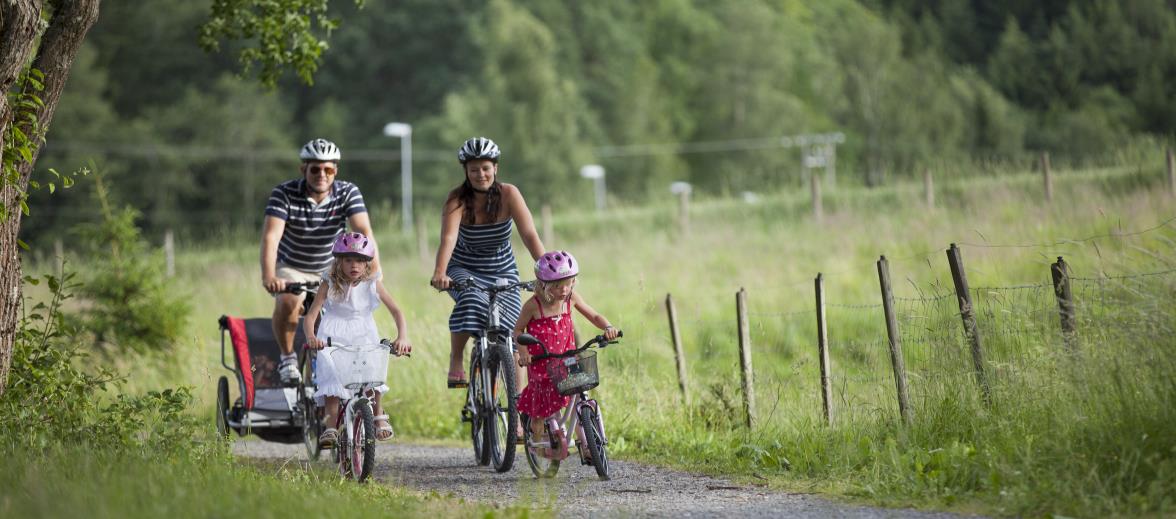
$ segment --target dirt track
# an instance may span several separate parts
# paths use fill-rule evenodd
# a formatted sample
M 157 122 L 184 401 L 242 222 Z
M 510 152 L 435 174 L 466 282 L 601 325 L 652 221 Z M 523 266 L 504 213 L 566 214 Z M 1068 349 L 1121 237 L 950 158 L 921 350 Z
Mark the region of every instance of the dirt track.
M 897 517 L 946 518 L 956 515 L 844 505 L 810 495 L 786 493 L 705 476 L 617 460 L 610 462 L 611 481 L 600 481 L 591 467 L 580 466 L 574 455 L 551 481 L 534 479 L 520 451 L 512 472 L 497 474 L 491 468 L 475 466 L 471 449 L 392 443 L 379 445 L 377 466 L 374 476 L 378 482 L 492 503 L 555 509 L 560 517 L 822 517 L 873 518 Z M 287 445 L 257 441 L 238 441 L 233 448 L 237 455 L 259 458 L 305 460 L 305 453 L 301 445 Z

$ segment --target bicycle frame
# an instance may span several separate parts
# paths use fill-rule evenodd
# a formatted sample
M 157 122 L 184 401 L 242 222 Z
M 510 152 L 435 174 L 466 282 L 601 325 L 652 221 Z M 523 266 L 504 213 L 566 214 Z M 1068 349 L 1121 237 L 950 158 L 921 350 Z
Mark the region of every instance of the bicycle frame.
M 599 420 L 599 426 L 602 442 L 607 445 L 608 441 L 604 426 L 603 416 L 600 412 L 599 406 L 596 400 L 588 397 L 587 392 L 581 392 L 572 396 L 571 400 L 567 406 L 559 413 L 559 417 L 555 419 L 560 426 L 565 436 L 564 441 L 573 440 L 571 430 L 577 439 L 577 451 L 582 461 L 586 458 L 582 444 L 583 434 L 579 420 L 580 410 L 585 406 L 593 408 Z M 553 447 L 550 440 L 551 431 L 548 431 L 548 440 L 528 443 L 527 447 L 544 448 Z

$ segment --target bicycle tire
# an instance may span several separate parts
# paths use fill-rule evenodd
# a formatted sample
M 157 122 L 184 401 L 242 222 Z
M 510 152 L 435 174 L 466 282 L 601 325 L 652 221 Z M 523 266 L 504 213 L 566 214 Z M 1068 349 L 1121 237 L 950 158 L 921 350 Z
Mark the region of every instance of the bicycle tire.
M 492 434 L 487 436 L 491 441 L 491 456 L 494 469 L 500 473 L 508 472 L 513 466 L 516 452 L 518 417 L 516 396 L 517 391 L 513 357 L 509 348 L 505 346 L 497 346 L 492 349 L 490 368 L 492 387 L 488 408 L 492 413 L 486 418 L 493 423 L 491 430 Z
M 584 405 L 579 409 L 581 427 L 584 435 L 583 442 L 591 456 L 592 463 L 600 480 L 608 480 L 608 463 L 606 446 L 602 434 L 600 433 L 601 423 L 599 415 L 595 409 L 589 405 Z
M 530 418 L 526 415 L 520 415 L 524 430 L 525 446 L 524 452 L 529 466 L 536 477 L 541 479 L 552 478 L 558 473 L 560 465 L 560 461 L 543 457 L 534 452 L 529 446 L 535 442 L 534 434 L 530 425 Z
M 362 398 L 356 405 L 356 410 L 353 419 L 350 459 L 352 476 L 356 481 L 361 483 L 367 480 L 375 466 L 376 456 L 376 444 L 374 420 L 374 416 L 370 402 Z
M 482 374 L 479 355 L 475 353 L 471 356 L 469 372 L 469 385 L 467 391 L 467 404 L 472 408 L 470 427 L 471 427 L 471 439 L 474 449 L 476 464 L 484 466 L 490 464 L 490 453 L 488 447 L 487 422 L 484 411 L 484 399 L 482 395 Z
M 304 351 L 302 366 L 302 381 L 298 386 L 298 404 L 303 420 L 301 427 L 302 438 L 305 449 L 306 448 L 309 461 L 317 461 L 320 457 L 322 449 L 319 444 L 318 438 L 323 429 L 318 407 L 314 401 L 313 394 L 315 386 L 313 380 L 313 372 L 310 354 Z
M 216 425 L 219 437 L 226 440 L 230 437 L 230 429 L 228 423 L 229 402 L 228 381 L 225 376 L 221 376 L 218 381 L 217 388 Z

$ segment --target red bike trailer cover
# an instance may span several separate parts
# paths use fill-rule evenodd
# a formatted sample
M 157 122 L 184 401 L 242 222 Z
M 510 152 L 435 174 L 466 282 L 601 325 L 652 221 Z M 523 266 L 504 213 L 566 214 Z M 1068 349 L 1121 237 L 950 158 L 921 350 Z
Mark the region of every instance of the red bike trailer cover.
M 245 411 L 253 409 L 254 393 L 254 387 L 253 372 L 250 360 L 249 349 L 249 339 L 246 331 L 245 320 L 240 318 L 225 316 L 221 323 L 229 332 L 234 352 L 239 375 L 242 379 L 245 390 L 243 397 Z

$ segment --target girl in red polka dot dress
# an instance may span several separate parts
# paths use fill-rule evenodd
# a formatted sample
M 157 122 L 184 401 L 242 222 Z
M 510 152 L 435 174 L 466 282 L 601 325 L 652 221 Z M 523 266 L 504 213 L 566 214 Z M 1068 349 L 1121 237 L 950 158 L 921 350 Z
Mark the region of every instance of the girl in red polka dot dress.
M 565 251 L 552 251 L 541 256 L 535 267 L 536 280 L 535 295 L 525 302 L 514 330 L 515 337 L 526 332 L 546 345 L 550 353 L 560 353 L 576 348 L 571 311 L 573 307 L 593 324 L 602 329 L 609 340 L 615 339 L 618 332 L 605 317 L 597 312 L 573 291 L 579 271 L 579 264 L 571 254 Z M 544 419 L 564 409 L 571 399 L 558 393 L 547 372 L 547 364 L 560 359 L 546 359 L 531 363 L 531 356 L 543 353 L 542 347 L 536 344 L 518 351 L 519 365 L 528 367 L 527 374 L 528 384 L 519 397 L 518 410 L 532 418 L 530 423 L 535 436 L 543 436 Z

